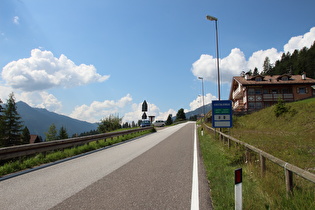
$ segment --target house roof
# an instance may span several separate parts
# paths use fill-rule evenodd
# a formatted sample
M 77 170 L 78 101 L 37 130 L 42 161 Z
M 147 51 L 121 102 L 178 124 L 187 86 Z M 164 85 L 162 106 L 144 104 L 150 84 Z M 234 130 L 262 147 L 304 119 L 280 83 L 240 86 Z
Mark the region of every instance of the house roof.
M 256 81 L 255 78 L 257 77 L 248 77 L 248 79 L 245 79 L 245 77 L 239 76 L 237 76 L 233 77 L 233 80 L 237 80 L 236 81 L 244 86 L 249 85 L 264 85 L 277 84 L 275 85 L 282 84 L 315 84 L 315 79 L 309 78 L 307 77 L 304 79 L 303 80 L 301 75 L 289 75 L 285 74 L 287 75 L 277 75 L 269 76 L 271 75 L 262 76 L 262 81 Z M 283 77 L 287 77 L 289 79 L 287 80 L 282 80 Z
M 238 84 L 238 83 L 244 86 L 259 85 L 259 86 L 266 85 L 287 85 L 300 84 L 315 85 L 315 79 L 310 78 L 306 77 L 303 80 L 301 75 L 293 75 L 285 74 L 283 75 L 268 75 L 264 76 L 260 75 L 256 76 L 247 76 L 246 80 L 244 76 L 235 76 L 233 77 L 229 96 L 230 100 L 232 98 L 233 90 L 233 86 L 239 85 Z M 256 81 L 255 78 L 256 78 L 259 77 L 263 79 L 260 81 Z M 281 79 L 287 76 L 287 80 L 283 80 Z
M 30 143 L 35 143 L 37 139 L 38 142 L 39 140 L 39 139 L 38 135 L 30 135 Z

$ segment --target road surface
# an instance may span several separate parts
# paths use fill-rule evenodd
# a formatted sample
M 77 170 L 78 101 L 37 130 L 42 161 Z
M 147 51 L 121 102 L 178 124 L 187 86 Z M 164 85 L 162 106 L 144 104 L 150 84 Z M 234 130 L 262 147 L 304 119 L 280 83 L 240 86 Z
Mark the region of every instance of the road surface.
M 155 133 L 115 146 L 90 154 L 5 180 L 0 182 L 0 209 L 6 209 L 114 209 L 199 209 L 211 209 L 208 186 L 200 155 L 196 156 L 195 129 L 195 123 L 191 122 L 159 130 Z M 198 171 L 194 176 L 193 168 Z

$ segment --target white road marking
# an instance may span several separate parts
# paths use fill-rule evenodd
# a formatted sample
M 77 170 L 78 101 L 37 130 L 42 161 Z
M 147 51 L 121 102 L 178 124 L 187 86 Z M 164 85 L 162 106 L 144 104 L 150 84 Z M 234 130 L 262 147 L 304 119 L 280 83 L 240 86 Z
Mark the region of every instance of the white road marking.
M 199 193 L 198 168 L 198 163 L 197 146 L 197 131 L 196 126 L 195 124 L 194 142 L 193 168 L 193 172 L 192 187 L 191 204 L 191 210 L 199 210 Z

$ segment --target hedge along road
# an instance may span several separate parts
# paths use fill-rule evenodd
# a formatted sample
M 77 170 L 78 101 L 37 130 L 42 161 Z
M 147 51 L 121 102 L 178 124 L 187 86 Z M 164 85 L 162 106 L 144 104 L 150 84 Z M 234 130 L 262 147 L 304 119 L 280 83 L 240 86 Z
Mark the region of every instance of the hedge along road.
M 193 162 L 195 127 L 195 123 L 186 123 L 160 130 L 156 133 L 94 153 L 15 177 L 0 182 L 0 203 L 1 209 L 125 209 L 191 209 Z M 202 210 L 211 208 L 208 185 L 202 165 L 199 159 L 198 164 L 199 172 L 198 205 Z

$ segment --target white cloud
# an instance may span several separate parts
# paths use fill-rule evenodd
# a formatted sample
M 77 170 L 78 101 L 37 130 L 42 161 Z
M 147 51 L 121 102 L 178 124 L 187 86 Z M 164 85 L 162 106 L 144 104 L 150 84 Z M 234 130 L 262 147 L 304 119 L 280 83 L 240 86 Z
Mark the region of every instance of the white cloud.
M 197 98 L 190 103 L 190 110 L 187 111 L 191 111 L 195 110 L 203 105 L 203 99 L 201 95 L 200 94 Z M 217 97 L 212 95 L 211 93 L 207 93 L 204 97 L 204 104 L 206 105 L 210 103 L 214 100 L 218 100 L 218 98 Z
M 230 83 L 233 76 L 238 75 L 243 71 L 248 72 L 246 71 L 253 70 L 256 66 L 260 72 L 262 69 L 263 63 L 266 57 L 269 57 L 271 64 L 275 62 L 280 59 L 283 52 L 278 52 L 277 49 L 273 48 L 265 50 L 261 50 L 254 52 L 247 61 L 244 54 L 239 48 L 234 48 L 228 56 L 224 58 L 220 59 L 220 75 L 222 83 Z M 216 83 L 217 81 L 217 73 L 216 58 L 210 55 L 201 55 L 197 61 L 192 64 L 192 68 L 191 70 L 194 76 L 198 77 L 201 76 L 206 80 Z M 301 36 L 292 37 L 284 47 L 284 52 L 292 52 L 296 49 L 301 49 L 304 47 L 310 47 L 314 43 L 315 37 L 315 26 L 310 31 Z
M 155 119 L 162 120 L 167 120 L 168 115 L 171 114 L 174 116 L 175 116 L 177 112 L 175 110 L 171 109 L 165 112 L 160 112 L 160 109 L 154 104 L 148 103 L 147 101 L 148 105 L 148 112 L 146 112 L 147 116 L 155 116 Z M 142 111 L 142 102 L 138 104 L 135 104 L 137 103 L 132 104 L 132 111 L 125 114 L 123 118 L 123 122 L 129 122 L 129 123 L 133 121 L 136 123 L 140 120 L 142 119 L 143 112 Z
M 18 16 L 14 16 L 13 19 L 13 23 L 17 25 L 19 25 L 19 17 Z
M 45 91 L 36 91 L 34 92 L 24 92 L 20 94 L 19 94 L 18 98 L 23 101 L 27 103 L 29 105 L 33 107 L 42 108 L 44 108 L 50 111 L 60 113 L 62 107 L 62 103 L 53 95 Z
M 12 88 L 0 85 L 0 91 L 1 89 L 0 94 L 0 98 L 3 103 L 7 103 L 6 102 L 9 97 L 9 93 L 10 95 L 13 91 L 13 90 Z M 16 98 L 16 95 L 15 96 Z
M 256 67 L 261 71 L 262 69 L 262 67 L 266 57 L 269 57 L 271 65 L 272 64 L 276 62 L 276 61 L 280 59 L 283 52 L 278 52 L 277 49 L 273 48 L 265 50 L 261 50 L 254 52 L 247 62 L 247 66 L 245 67 L 246 71 L 251 70 L 249 69 L 254 70 L 255 66 Z
M 294 50 L 298 49 L 298 50 L 303 48 L 306 47 L 310 48 L 314 43 L 315 39 L 315 27 L 312 27 L 309 32 L 305 33 L 305 34 L 300 36 L 292 37 L 287 44 L 284 45 L 284 51 L 287 52 L 293 53 L 294 51 Z
M 96 72 L 96 68 L 92 65 L 81 64 L 77 65 L 63 54 L 58 58 L 54 57 L 53 53 L 49 51 L 42 51 L 39 49 L 33 49 L 31 52 L 31 57 L 11 62 L 4 67 L 2 73 L 2 78 L 7 82 L 5 83 L 13 88 L 28 91 L 32 91 L 49 89 L 55 87 L 71 87 L 78 86 L 94 82 L 102 82 L 108 79 L 108 75 L 102 76 Z
M 98 122 L 103 118 L 113 114 L 121 113 L 121 112 L 126 106 L 132 102 L 132 98 L 130 94 L 127 94 L 126 96 L 117 101 L 111 100 L 106 100 L 102 102 L 96 101 L 93 102 L 89 105 L 83 105 L 75 107 L 74 111 L 70 114 L 70 117 L 94 123 L 94 122 Z
M 219 62 L 220 72 L 220 79 L 222 83 L 226 83 L 230 82 L 231 78 L 229 77 L 232 75 L 239 74 L 246 65 L 246 60 L 244 54 L 240 49 L 236 48 L 234 48 L 228 56 L 222 59 L 221 58 Z M 192 66 L 192 71 L 193 73 L 196 77 L 201 76 L 206 80 L 214 82 L 218 81 L 217 80 L 217 67 L 216 60 L 217 59 L 212 56 L 208 55 L 201 55 L 200 59 L 193 63 Z

